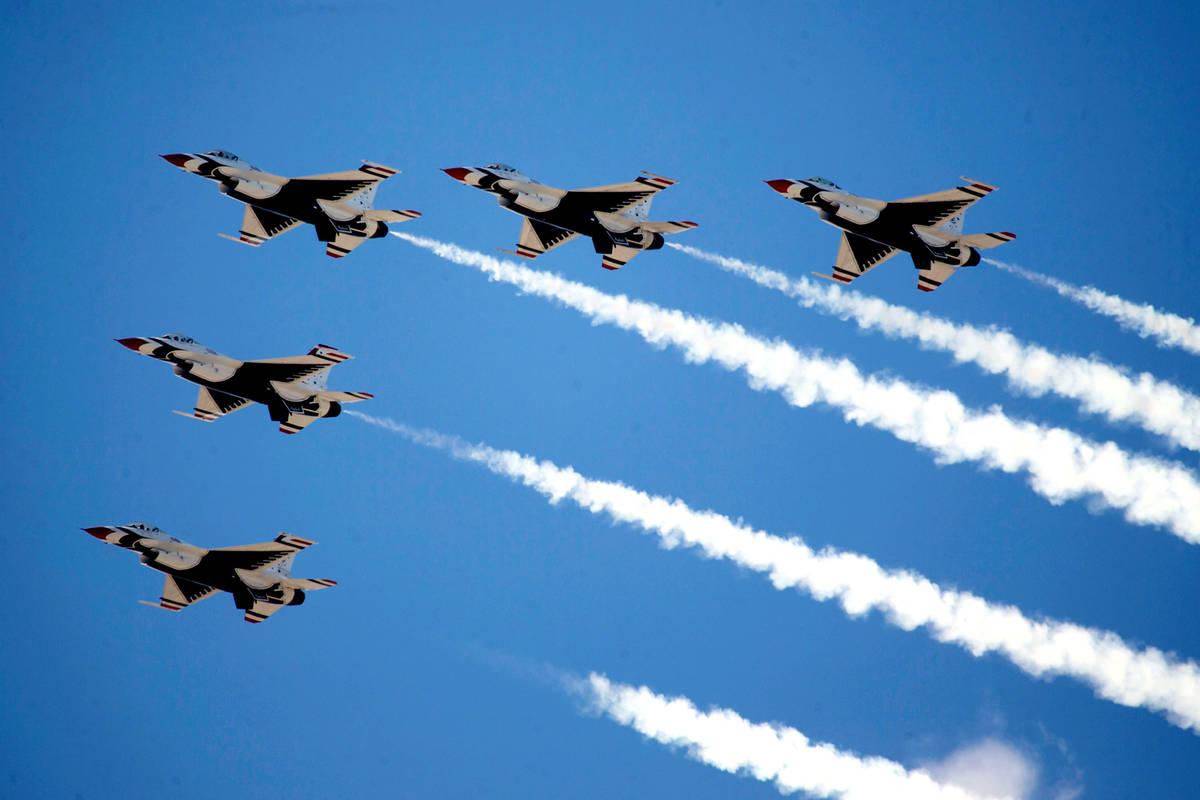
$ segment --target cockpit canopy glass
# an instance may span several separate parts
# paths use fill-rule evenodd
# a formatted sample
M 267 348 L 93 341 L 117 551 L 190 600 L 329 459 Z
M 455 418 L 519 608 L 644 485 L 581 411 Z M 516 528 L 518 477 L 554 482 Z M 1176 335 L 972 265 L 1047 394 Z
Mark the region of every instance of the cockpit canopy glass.
M 196 344 L 195 340 L 189 337 L 176 333 L 169 333 L 162 336 L 163 339 L 185 345 L 192 345 Z
M 212 150 L 204 154 L 207 155 L 214 156 L 228 160 L 235 161 L 241 161 L 236 155 L 226 151 L 220 150 Z
M 156 538 L 181 544 L 180 540 L 167 534 L 157 527 L 144 522 L 136 522 L 124 527 L 144 533 L 153 538 Z
M 485 169 L 494 170 L 499 170 L 514 173 L 519 172 L 515 168 L 509 165 L 497 162 L 487 165 Z
M 826 187 L 827 188 L 841 190 L 841 187 L 826 179 L 814 176 L 807 179 L 807 182 L 817 185 Z

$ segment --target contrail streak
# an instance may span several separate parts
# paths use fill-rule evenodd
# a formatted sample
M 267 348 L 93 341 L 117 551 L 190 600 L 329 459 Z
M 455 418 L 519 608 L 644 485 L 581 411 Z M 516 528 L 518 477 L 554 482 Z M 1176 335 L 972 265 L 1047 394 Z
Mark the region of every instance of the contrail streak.
M 989 373 L 1005 375 L 1013 387 L 1035 397 L 1050 392 L 1079 401 L 1086 411 L 1103 415 L 1113 422 L 1132 422 L 1181 446 L 1200 452 L 1200 397 L 1144 372 L 1131 376 L 1123 369 L 1103 361 L 1060 354 L 1020 341 L 1008 331 L 962 324 L 829 285 L 820 286 L 806 278 L 795 279 L 769 268 L 670 242 L 668 246 L 798 300 L 800 305 L 853 320 L 863 330 L 877 329 L 890 337 L 916 340 L 921 346 L 951 353 L 958 362 L 972 361 Z
M 346 414 L 473 463 L 539 492 L 553 505 L 565 499 L 586 510 L 655 534 L 664 548 L 692 547 L 711 559 L 724 559 L 765 575 L 779 591 L 791 587 L 821 601 L 836 599 L 847 614 L 856 618 L 878 609 L 891 624 L 910 631 L 923 626 L 938 641 L 956 644 L 977 657 L 995 651 L 1024 671 L 1035 677 L 1070 676 L 1092 687 L 1097 695 L 1119 704 L 1162 712 L 1177 726 L 1200 732 L 1200 666 L 1191 661 L 1181 662 L 1157 649 L 1134 650 L 1116 634 L 1061 621 L 1028 618 L 1016 607 L 994 604 L 967 592 L 942 588 L 919 574 L 905 570 L 887 570 L 866 556 L 828 547 L 816 552 L 801 539 L 775 536 L 709 510 L 696 511 L 679 499 L 650 495 L 619 483 L 590 479 L 569 468 L 519 453 L 466 442 L 460 438 L 348 410 Z
M 1159 524 L 1190 543 L 1200 543 L 1200 484 L 1191 472 L 1179 465 L 1156 458 L 1128 454 L 1111 442 L 1095 443 L 1067 430 L 1014 420 L 995 407 L 985 411 L 968 410 L 953 392 L 919 387 L 898 379 L 862 375 L 852 361 L 802 353 L 782 340 L 769 341 L 749 334 L 739 325 L 718 322 L 621 296 L 610 295 L 579 283 L 436 240 L 393 232 L 397 236 L 452 262 L 478 269 L 490 277 L 578 310 L 593 321 L 632 330 L 656 347 L 676 346 L 693 364 L 714 361 L 729 371 L 743 370 L 752 389 L 779 391 L 790 404 L 803 408 L 820 401 L 839 409 L 846 421 L 873 426 L 933 451 L 940 462 L 972 461 L 1007 472 L 1027 471 L 1032 489 L 1056 504 L 1080 496 L 1123 511 L 1125 519 L 1136 524 Z
M 825 743 L 814 743 L 798 730 L 777 724 L 749 722 L 730 709 L 714 708 L 702 713 L 687 697 L 665 697 L 645 688 L 610 682 L 605 676 L 590 672 L 586 679 L 577 679 L 572 688 L 595 710 L 657 742 L 684 749 L 690 757 L 726 772 L 747 774 L 758 780 L 772 783 L 783 795 L 802 791 L 816 797 L 855 800 L 901 799 L 976 800 L 983 797 L 952 784 L 939 783 L 923 770 L 912 770 L 882 757 L 863 757 Z
M 1116 319 L 1121 326 L 1134 331 L 1144 338 L 1153 338 L 1162 346 L 1171 346 L 1183 349 L 1193 354 L 1200 355 L 1200 329 L 1193 319 L 1162 311 L 1149 304 L 1133 303 L 1090 286 L 1079 287 L 1057 279 L 1010 264 L 985 258 L 985 262 L 1035 283 L 1052 289 L 1064 297 L 1081 304 L 1098 313 Z

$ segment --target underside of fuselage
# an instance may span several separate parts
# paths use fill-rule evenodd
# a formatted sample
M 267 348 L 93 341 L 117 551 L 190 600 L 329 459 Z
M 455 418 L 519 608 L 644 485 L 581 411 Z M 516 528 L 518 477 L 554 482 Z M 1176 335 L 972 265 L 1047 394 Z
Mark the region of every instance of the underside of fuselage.
M 189 382 L 220 392 L 257 403 L 266 407 L 271 420 L 278 422 L 286 421 L 291 413 L 317 417 L 321 416 L 319 404 L 315 396 L 299 400 L 285 400 L 271 386 L 267 379 L 243 374 L 249 368 L 253 369 L 254 364 L 246 364 L 231 378 L 221 381 L 208 380 L 194 375 L 184 374 L 178 375 Z
M 572 202 L 567 198 L 552 210 L 540 211 L 529 209 L 516 202 L 518 197 L 517 193 L 497 192 L 501 205 L 517 214 L 591 239 L 596 253 L 611 253 L 614 246 L 623 246 L 638 249 L 655 249 L 644 244 L 646 234 L 640 231 L 635 220 L 630 220 L 630 230 L 626 232 L 613 232 L 598 221 L 594 209 Z
M 144 563 L 152 570 L 231 594 L 237 609 L 249 610 L 254 606 L 255 601 L 283 605 L 285 600 L 291 600 L 290 605 L 300 605 L 303 601 L 303 592 L 299 593 L 299 602 L 294 599 L 297 595 L 293 592 L 289 597 L 283 591 L 269 587 L 265 589 L 252 589 L 237 577 L 232 566 L 228 563 L 221 563 L 221 551 L 209 551 L 196 566 L 186 569 L 180 569 L 154 563 Z
M 937 262 L 960 266 L 962 259 L 945 257 L 921 239 L 910 223 L 897 219 L 895 214 L 889 214 L 886 207 L 875 221 L 863 224 L 855 223 L 838 216 L 834 213 L 823 208 L 818 208 L 817 212 L 823 221 L 843 231 L 857 235 L 882 245 L 895 248 L 909 254 L 916 269 L 926 269 L 930 263 Z

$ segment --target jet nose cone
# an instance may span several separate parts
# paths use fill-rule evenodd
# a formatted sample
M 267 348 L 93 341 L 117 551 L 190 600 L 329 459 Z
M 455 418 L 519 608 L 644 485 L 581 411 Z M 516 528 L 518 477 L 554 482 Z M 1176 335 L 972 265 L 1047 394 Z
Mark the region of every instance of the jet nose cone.
M 160 154 L 160 157 L 172 164 L 180 168 L 185 168 L 186 163 L 191 159 L 187 154 L 179 153 L 169 154 L 164 155 Z
M 793 185 L 795 181 L 783 179 L 777 179 L 765 181 L 772 189 L 782 194 L 787 194 L 789 187 Z
M 116 339 L 116 341 L 129 349 L 136 351 L 140 351 L 140 349 L 143 345 L 148 343 L 148 340 L 140 337 L 130 337 L 128 338 Z
M 102 526 L 83 528 L 82 530 L 86 532 L 90 535 L 98 539 L 105 540 L 108 535 L 112 530 L 110 527 Z
M 456 180 L 463 182 L 470 171 L 469 169 L 458 167 L 450 168 L 443 169 L 444 172 Z

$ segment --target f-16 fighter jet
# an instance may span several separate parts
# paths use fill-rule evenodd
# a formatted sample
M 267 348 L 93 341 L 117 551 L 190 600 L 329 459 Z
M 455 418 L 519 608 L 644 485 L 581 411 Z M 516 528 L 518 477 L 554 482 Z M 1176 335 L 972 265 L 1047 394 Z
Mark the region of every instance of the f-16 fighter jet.
M 974 266 L 980 262 L 979 250 L 994 247 L 1014 239 L 1016 234 L 1005 232 L 962 235 L 963 213 L 973 203 L 996 188 L 964 177 L 970 184 L 941 192 L 888 202 L 852 195 L 826 179 L 814 177 L 799 181 L 779 179 L 766 181 L 775 191 L 815 209 L 822 220 L 844 231 L 833 275 L 813 274 L 847 284 L 902 250 L 910 253 L 918 273 L 918 289 L 928 292 L 935 290 L 959 267 Z
M 288 178 L 265 173 L 229 152 L 217 150 L 201 154 L 179 153 L 160 156 L 175 166 L 217 182 L 222 193 L 247 204 L 239 237 L 219 235 L 254 247 L 303 223 L 315 225 L 318 240 L 326 243 L 327 256 L 343 258 L 367 239 L 384 237 L 388 231 L 387 222 L 402 222 L 422 215 L 414 210 L 381 210 L 373 208 L 375 195 L 379 183 L 397 173 L 395 169 L 370 162 L 355 170 L 294 178 Z
M 442 170 L 455 179 L 496 195 L 501 206 L 526 217 L 516 251 L 501 251 L 532 259 L 580 235 L 591 238 L 596 253 L 602 254 L 602 267 L 617 270 L 642 251 L 660 249 L 664 242 L 663 235 L 696 228 L 698 223 L 687 221 L 649 221 L 648 212 L 652 197 L 676 181 L 645 173 L 631 182 L 569 191 L 546 186 L 504 164 L 496 163 L 471 169 L 459 167 Z
M 315 346 L 307 355 L 252 361 L 241 361 L 224 356 L 186 336 L 173 333 L 154 338 L 131 337 L 116 340 L 127 348 L 173 365 L 176 375 L 201 386 L 193 413 L 175 411 L 174 413 L 210 422 L 256 402 L 267 406 L 271 419 L 280 423 L 280 431 L 289 434 L 297 433 L 318 418 L 339 416 L 342 404 L 373 398 L 370 393 L 327 391 L 326 384 L 328 371 L 332 366 L 353 357 L 326 345 Z
M 147 523 L 134 523 L 129 525 L 88 527 L 83 530 L 98 539 L 138 553 L 143 564 L 167 575 L 159 602 L 139 601 L 145 604 L 176 612 L 219 591 L 231 592 L 237 609 L 244 609 L 246 622 L 260 623 L 286 605 L 302 605 L 306 592 L 336 585 L 336 581 L 324 579 L 297 579 L 290 576 L 295 554 L 316 543 L 283 533 L 270 542 L 215 549 L 207 549 L 184 543 Z

